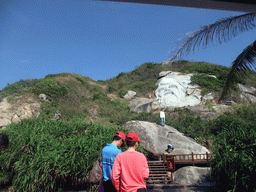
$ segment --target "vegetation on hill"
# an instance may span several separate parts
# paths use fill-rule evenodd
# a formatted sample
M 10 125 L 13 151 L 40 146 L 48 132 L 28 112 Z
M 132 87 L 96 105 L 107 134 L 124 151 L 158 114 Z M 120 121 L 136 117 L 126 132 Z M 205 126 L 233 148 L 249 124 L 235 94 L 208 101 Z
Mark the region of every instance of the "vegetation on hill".
M 192 62 L 183 60 L 164 65 L 148 62 L 127 73 L 120 73 L 117 77 L 104 81 L 94 81 L 90 78 L 75 74 L 67 73 L 51 74 L 41 79 L 23 80 L 7 86 L 0 91 L 0 101 L 7 96 L 9 100 L 15 96 L 28 93 L 33 95 L 37 101 L 39 94 L 46 94 L 50 101 L 41 101 L 41 113 L 37 119 L 22 120 L 19 124 L 12 124 L 3 132 L 9 135 L 11 143 L 9 148 L 1 152 L 0 159 L 0 186 L 12 185 L 14 191 L 21 191 L 26 188 L 35 191 L 40 188 L 44 191 L 60 191 L 81 188 L 95 190 L 96 186 L 88 186 L 84 181 L 98 155 L 97 151 L 101 150 L 105 144 L 110 142 L 114 133 L 118 130 L 122 130 L 127 133 L 122 127 L 128 120 L 140 120 L 160 123 L 159 110 L 148 113 L 133 113 L 128 109 L 129 101 L 122 98 L 129 90 L 137 91 L 137 97 L 148 97 L 148 93 L 154 97 L 155 84 L 161 71 L 174 71 L 184 73 L 197 73 L 192 77 L 192 82 L 201 85 L 204 94 L 212 92 L 219 96 L 226 80 L 228 68 L 203 62 Z M 252 146 L 256 143 L 255 124 L 256 105 L 241 104 L 234 107 L 236 112 L 223 114 L 215 120 L 203 120 L 199 117 L 193 115 L 191 111 L 178 108 L 171 112 L 166 112 L 166 124 L 171 126 L 189 136 L 212 151 L 215 158 L 212 164 L 213 174 L 213 179 L 216 183 L 216 191 L 220 190 L 220 185 L 224 178 L 228 186 L 224 189 L 237 191 L 243 188 L 250 190 L 256 187 L 246 175 L 255 176 L 255 150 Z M 256 87 L 256 73 L 251 71 L 246 79 L 237 79 L 237 82 L 250 86 Z M 235 102 L 240 103 L 236 85 L 230 95 Z M 52 118 L 57 111 L 61 113 L 61 120 L 51 121 Z M 233 164 L 240 164 L 237 169 L 228 168 Z M 247 135 L 249 140 L 245 142 Z

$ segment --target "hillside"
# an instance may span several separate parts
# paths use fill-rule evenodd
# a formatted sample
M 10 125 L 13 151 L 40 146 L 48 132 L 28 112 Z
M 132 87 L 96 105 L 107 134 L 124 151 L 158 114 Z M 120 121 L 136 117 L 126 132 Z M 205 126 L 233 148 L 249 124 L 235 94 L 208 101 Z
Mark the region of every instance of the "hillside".
M 181 60 L 183 61 L 171 62 L 163 64 L 155 63 L 145 63 L 128 73 L 121 73 L 117 76 L 105 81 L 95 81 L 87 77 L 82 76 L 78 74 L 65 73 L 57 74 L 48 74 L 44 79 L 21 80 L 13 84 L 7 86 L 0 91 L 0 101 L 4 98 L 8 97 L 7 102 L 16 106 L 27 101 L 40 103 L 40 114 L 38 117 L 42 119 L 52 119 L 56 113 L 61 115 L 61 120 L 69 122 L 75 119 L 82 119 L 82 122 L 88 123 L 99 124 L 105 126 L 112 126 L 116 127 L 124 125 L 128 121 L 133 119 L 140 120 L 145 120 L 153 122 L 159 121 L 158 110 L 153 111 L 149 113 L 132 113 L 128 107 L 129 103 L 126 99 L 122 98 L 129 89 L 137 93 L 136 97 L 143 97 L 148 98 L 149 94 L 154 98 L 154 91 L 156 88 L 156 82 L 161 71 L 171 71 L 180 72 L 185 74 L 192 73 L 199 74 L 192 77 L 192 82 L 201 86 L 203 95 L 213 91 L 215 95 L 215 99 L 206 103 L 207 107 L 210 107 L 217 103 L 229 68 L 203 62 L 192 62 Z M 256 87 L 256 72 L 250 72 L 247 79 L 238 79 L 237 81 L 248 86 Z M 177 108 L 175 113 L 170 113 L 170 118 L 167 118 L 167 124 L 174 125 L 174 120 L 177 119 L 177 112 L 189 114 L 189 112 Z M 227 96 L 232 96 L 232 100 L 237 103 L 241 103 L 240 98 L 237 92 L 237 86 L 235 86 L 232 92 Z M 49 101 L 39 100 L 39 94 L 45 94 Z M 215 80 L 207 75 L 213 75 L 217 77 Z M 189 136 L 196 137 L 190 134 Z
M 22 99 L 28 95 L 41 104 L 40 114 L 39 117 L 45 119 L 53 117 L 56 112 L 61 112 L 61 119 L 65 121 L 71 121 L 75 118 L 82 118 L 84 122 L 98 123 L 107 126 L 121 126 L 126 122 L 134 118 L 138 119 L 141 114 L 133 114 L 128 108 L 129 102 L 122 98 L 129 89 L 137 93 L 136 97 L 147 97 L 150 93 L 154 99 L 154 90 L 157 88 L 155 84 L 158 78 L 158 74 L 162 71 L 173 71 L 185 73 L 197 73 L 192 78 L 192 82 L 201 86 L 203 95 L 211 92 L 215 92 L 215 101 L 217 101 L 225 81 L 226 75 L 228 71 L 227 67 L 220 66 L 202 62 L 177 61 L 166 65 L 161 65 L 157 63 L 147 63 L 143 64 L 132 71 L 127 73 L 121 73 L 117 76 L 105 81 L 95 81 L 87 77 L 82 76 L 78 74 L 65 73 L 57 74 L 48 74 L 44 79 L 21 80 L 13 84 L 7 86 L 0 91 L 0 101 L 7 96 L 10 103 L 15 103 L 15 97 L 23 95 Z M 256 73 L 250 72 L 247 79 L 241 79 L 237 82 L 250 86 L 256 87 Z M 238 87 L 234 87 L 233 92 L 228 96 L 232 95 L 232 100 L 239 103 L 240 99 L 236 91 Z M 51 102 L 45 102 L 39 99 L 39 94 L 45 94 Z M 210 78 L 203 74 L 211 75 L 215 75 L 217 79 Z
M 14 145 L 9 148 L 5 156 L 0 156 L 0 161 L 5 162 L 0 181 L 1 185 L 8 186 L 14 180 L 13 186 L 29 187 L 34 188 L 39 181 L 41 188 L 44 182 L 49 182 L 54 186 L 46 190 L 55 189 L 63 185 L 64 180 L 69 180 L 69 184 L 74 182 L 83 183 L 84 175 L 88 175 L 93 161 L 97 159 L 98 153 L 107 142 L 111 142 L 111 135 L 118 130 L 122 130 L 123 125 L 130 120 L 137 120 L 153 122 L 160 122 L 159 109 L 146 113 L 132 113 L 128 106 L 130 102 L 122 97 L 130 90 L 137 92 L 136 97 L 148 97 L 150 93 L 154 99 L 154 92 L 160 71 L 171 71 L 180 72 L 185 74 L 192 73 L 197 74 L 192 77 L 192 82 L 201 86 L 203 95 L 214 91 L 215 99 L 202 104 L 211 110 L 218 100 L 229 69 L 222 66 L 201 62 L 178 61 L 163 64 L 153 63 L 146 63 L 127 73 L 121 73 L 117 76 L 105 81 L 96 81 L 78 74 L 65 73 L 57 74 L 50 74 L 41 79 L 23 80 L 7 86 L 0 91 L 0 102 L 7 101 L 10 106 L 10 110 L 16 110 L 20 106 L 39 103 L 40 107 L 37 118 L 29 119 L 24 119 L 8 125 L 6 129 L 0 131 L 9 135 Z M 213 152 L 220 147 L 224 133 L 230 134 L 228 147 L 234 150 L 246 149 L 256 143 L 255 129 L 256 107 L 255 103 L 249 104 L 242 102 L 237 92 L 238 88 L 236 84 L 229 95 L 236 104 L 230 106 L 233 110 L 220 115 L 215 119 L 204 119 L 189 108 L 175 108 L 171 111 L 166 111 L 166 124 L 171 126 L 193 139 Z M 249 72 L 246 79 L 237 79 L 237 82 L 252 87 L 256 87 L 256 72 Z M 34 183 L 33 176 L 29 172 L 29 168 L 41 171 L 45 174 Z M 15 175 L 20 171 L 28 179 L 24 182 Z M 250 168 L 255 161 L 250 157 L 245 165 Z M 84 164 L 73 167 L 68 167 L 75 162 L 80 162 Z M 60 119 L 56 121 L 51 120 L 56 114 L 60 114 Z M 45 94 L 48 101 L 39 98 L 39 94 Z M 44 170 L 46 161 L 53 163 Z M 246 170 L 242 164 L 239 170 Z M 64 157 L 63 153 L 69 153 L 73 153 Z M 216 78 L 208 78 L 213 74 Z M 141 147 L 140 151 L 147 154 Z M 219 161 L 222 156 L 217 154 Z M 33 167 L 29 162 L 33 160 Z M 247 131 L 242 135 L 244 128 Z M 66 190 L 71 188 L 65 185 Z M 250 131 L 250 136 L 245 135 Z
M 137 114 L 130 112 L 128 106 L 130 102 L 122 98 L 129 89 L 137 93 L 136 97 L 143 97 L 148 98 L 149 94 L 154 98 L 154 90 L 157 88 L 155 84 L 161 71 L 170 71 L 181 72 L 185 74 L 192 73 L 199 74 L 192 77 L 192 82 L 202 87 L 202 95 L 212 92 L 215 92 L 215 103 L 217 102 L 228 72 L 228 68 L 222 66 L 201 62 L 192 62 L 181 60 L 183 61 L 172 62 L 164 65 L 157 63 L 145 63 L 128 73 L 121 73 L 117 76 L 105 81 L 95 81 L 87 77 L 82 76 L 78 74 L 65 73 L 57 74 L 48 74 L 44 79 L 21 80 L 13 84 L 8 85 L 0 91 L 0 102 L 3 98 L 8 97 L 8 102 L 14 104 L 20 100 L 16 97 L 24 98 L 19 102 L 24 102 L 28 96 L 41 104 L 41 108 L 39 117 L 45 119 L 50 119 L 54 116 L 56 112 L 60 112 L 62 121 L 72 121 L 72 119 L 82 118 L 85 123 L 98 123 L 104 126 L 120 126 L 132 119 L 140 119 L 141 114 Z M 249 72 L 248 78 L 237 81 L 248 86 L 256 87 L 256 72 Z M 236 91 L 238 86 L 235 86 L 232 92 L 228 96 L 232 96 L 233 101 L 240 104 L 240 99 Z M 39 99 L 39 94 L 45 94 L 51 102 L 46 102 Z M 153 117 L 154 112 L 146 115 L 150 117 L 146 120 L 152 120 L 156 121 L 157 119 Z M 210 78 L 206 75 L 213 75 L 217 77 L 216 79 Z

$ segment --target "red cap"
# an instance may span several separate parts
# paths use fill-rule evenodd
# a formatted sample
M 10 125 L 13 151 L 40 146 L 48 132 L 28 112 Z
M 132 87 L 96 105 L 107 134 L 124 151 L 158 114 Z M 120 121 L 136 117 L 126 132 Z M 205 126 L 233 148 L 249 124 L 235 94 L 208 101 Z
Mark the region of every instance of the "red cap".
M 127 134 L 127 141 L 130 141 L 139 142 L 139 137 L 136 133 L 132 132 L 131 132 Z
M 121 147 L 125 147 L 125 143 L 124 145 L 125 139 L 125 134 L 123 132 L 119 131 L 117 132 L 116 132 L 114 136 L 118 136 L 119 137 L 123 140 L 123 145 L 122 143 Z

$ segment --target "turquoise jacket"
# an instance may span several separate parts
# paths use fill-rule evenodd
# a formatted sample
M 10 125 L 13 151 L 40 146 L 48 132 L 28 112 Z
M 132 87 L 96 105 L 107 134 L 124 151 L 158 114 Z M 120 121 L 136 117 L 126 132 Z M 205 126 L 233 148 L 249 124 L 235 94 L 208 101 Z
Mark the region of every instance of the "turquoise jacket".
M 118 154 L 122 152 L 116 145 L 112 144 L 107 144 L 106 147 L 103 148 L 102 153 L 102 163 L 103 177 L 103 181 L 111 180 L 110 178 L 111 172 L 115 159 L 117 155 Z

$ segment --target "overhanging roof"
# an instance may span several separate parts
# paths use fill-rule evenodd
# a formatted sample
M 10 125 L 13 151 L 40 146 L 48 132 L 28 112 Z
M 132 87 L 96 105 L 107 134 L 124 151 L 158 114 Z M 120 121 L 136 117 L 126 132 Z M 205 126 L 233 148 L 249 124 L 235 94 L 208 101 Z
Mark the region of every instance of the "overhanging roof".
M 134 3 L 151 4 L 166 5 L 173 6 L 190 7 L 199 8 L 210 9 L 223 10 L 230 11 L 247 12 L 256 13 L 256 3 L 252 0 L 243 0 L 245 1 L 237 0 L 97 0 L 100 1 L 106 1 L 125 2 Z

